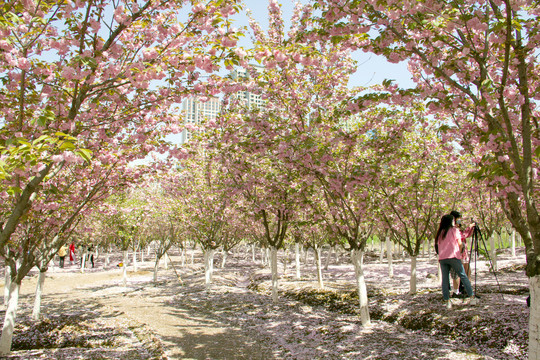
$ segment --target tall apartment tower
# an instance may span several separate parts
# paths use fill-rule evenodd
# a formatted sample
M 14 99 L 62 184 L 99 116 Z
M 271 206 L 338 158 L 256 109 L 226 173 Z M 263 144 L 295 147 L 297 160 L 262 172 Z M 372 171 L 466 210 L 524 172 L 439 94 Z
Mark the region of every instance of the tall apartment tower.
M 265 107 L 265 101 L 261 97 L 261 95 L 252 93 L 248 91 L 241 91 L 236 94 L 240 99 L 244 101 L 246 105 L 250 108 L 254 106 L 258 108 Z M 245 79 L 249 79 L 251 74 L 245 69 L 234 70 L 231 74 L 232 80 Z M 253 65 L 259 71 L 263 70 L 263 66 Z
M 219 98 L 214 97 L 205 102 L 200 101 L 198 98 L 193 97 L 185 100 L 182 104 L 182 110 L 186 123 L 197 124 L 201 123 L 203 120 L 216 119 L 221 109 L 221 103 Z M 187 142 L 191 137 L 190 132 L 186 128 L 181 134 L 180 142 L 183 143 Z

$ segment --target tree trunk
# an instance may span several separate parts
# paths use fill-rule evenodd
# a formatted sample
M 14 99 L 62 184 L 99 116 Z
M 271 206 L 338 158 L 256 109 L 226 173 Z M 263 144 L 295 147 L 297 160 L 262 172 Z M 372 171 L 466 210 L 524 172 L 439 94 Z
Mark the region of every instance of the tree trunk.
M 4 300 L 4 305 L 7 307 L 9 299 L 10 290 L 11 280 L 11 267 L 6 264 L 5 267 L 5 271 Z
M 353 263 L 354 267 L 359 299 L 360 312 L 362 325 L 367 326 L 371 325 L 368 303 L 367 289 L 363 272 L 363 252 L 358 250 L 351 250 L 351 259 Z
M 278 278 L 277 257 L 277 248 L 271 246 L 270 250 L 270 254 L 272 281 L 272 301 L 277 304 L 278 298 Z
M 317 246 L 314 253 L 315 258 L 317 275 L 318 285 L 319 288 L 322 289 L 324 288 L 322 272 L 321 255 L 321 248 Z
M 214 254 L 214 250 L 212 249 L 207 249 L 209 250 L 204 250 L 204 256 L 205 276 L 205 285 L 207 285 L 211 284 L 212 280 L 213 270 Z
M 222 269 L 225 268 L 226 261 L 229 253 L 227 252 L 229 251 L 223 250 L 222 255 L 222 262 L 221 267 Z
M 384 258 L 384 245 L 382 239 L 378 240 L 380 241 L 380 253 L 379 260 L 382 265 Z
M 87 257 L 87 253 L 85 251 L 82 255 L 81 262 L 81 273 L 84 273 L 85 271 Z
M 540 275 L 538 275 L 529 278 L 530 286 L 530 304 L 529 327 L 529 360 L 536 360 L 540 359 Z
M 20 283 L 12 282 L 10 286 L 10 295 L 6 312 L 3 325 L 2 332 L 0 338 L 0 356 L 4 356 L 10 353 L 14 329 L 18 304 L 19 297 Z
M 184 267 L 185 266 L 186 258 L 186 252 L 184 248 L 183 247 L 180 251 L 180 257 L 181 263 L 181 267 Z
M 168 264 L 169 258 L 167 254 L 165 253 L 162 258 L 163 260 L 163 265 L 165 270 L 168 270 Z
M 133 271 L 136 272 L 137 272 L 138 268 L 137 259 L 137 250 L 134 250 L 133 253 Z
M 392 242 L 387 237 L 386 241 L 387 253 L 388 265 L 389 277 L 392 278 L 394 277 L 393 260 Z
M 159 259 L 156 253 L 156 258 L 154 264 L 153 279 L 153 281 L 156 285 L 158 276 L 159 263 Z
M 299 280 L 301 279 L 300 264 L 300 247 L 299 243 L 296 242 L 295 245 L 295 261 L 296 275 L 296 279 Z
M 123 252 L 123 267 L 122 265 L 123 271 L 123 286 L 126 287 L 127 285 L 127 272 L 128 256 L 128 252 L 129 251 L 125 250 Z
M 515 234 L 516 234 L 515 230 L 512 230 L 511 239 L 511 255 L 514 259 L 516 256 L 516 239 Z
M 495 234 L 492 234 L 490 237 L 489 241 L 490 243 L 490 255 L 493 268 L 493 271 L 497 271 L 498 267 L 497 269 L 496 249 L 495 242 Z
M 410 289 L 409 294 L 413 295 L 417 293 L 417 257 L 415 256 L 411 256 L 411 260 L 410 281 Z
M 32 314 L 32 318 L 34 321 L 38 321 L 40 317 L 41 304 L 42 296 L 43 289 L 46 276 L 46 270 L 44 271 L 40 271 L 38 276 L 38 280 L 36 286 L 34 305 Z
M 332 251 L 335 251 L 335 248 L 333 247 L 329 247 L 327 254 L 327 255 L 324 268 L 326 270 L 328 270 L 331 259 Z
M 256 263 L 256 253 L 255 244 L 253 244 L 251 245 L 252 261 L 254 263 Z

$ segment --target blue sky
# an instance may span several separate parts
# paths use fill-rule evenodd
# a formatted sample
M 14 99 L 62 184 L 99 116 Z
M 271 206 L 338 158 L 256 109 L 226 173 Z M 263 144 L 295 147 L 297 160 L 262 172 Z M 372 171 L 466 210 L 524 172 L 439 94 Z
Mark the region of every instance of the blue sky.
M 358 60 L 358 70 L 351 79 L 350 86 L 366 86 L 379 84 L 386 79 L 393 79 L 402 87 L 414 87 L 414 84 L 408 71 L 405 63 L 395 64 L 387 62 L 385 58 L 371 54 L 367 54 L 359 51 L 354 54 L 355 59 Z M 267 8 L 268 4 L 268 0 L 244 0 L 247 7 L 252 10 L 252 15 L 255 19 L 263 28 L 267 27 L 268 21 L 268 13 Z M 282 5 L 282 9 L 284 16 L 286 26 L 292 14 L 295 3 L 291 0 L 278 0 Z M 239 16 L 237 26 L 242 26 L 247 25 L 247 18 Z M 307 3 L 307 0 L 301 0 L 300 3 Z

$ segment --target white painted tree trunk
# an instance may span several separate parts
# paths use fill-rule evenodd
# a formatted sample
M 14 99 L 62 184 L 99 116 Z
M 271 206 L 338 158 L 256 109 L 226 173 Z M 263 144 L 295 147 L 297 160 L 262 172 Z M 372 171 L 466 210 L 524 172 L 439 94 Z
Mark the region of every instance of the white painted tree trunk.
M 441 263 L 437 261 L 437 266 L 438 270 L 437 275 L 439 283 L 442 283 L 442 270 L 440 264 Z
M 494 234 L 490 237 L 489 242 L 490 240 L 490 255 L 493 267 L 493 271 L 497 271 L 498 267 L 497 266 L 496 251 L 495 240 L 495 236 Z
M 13 282 L 10 285 L 10 295 L 6 312 L 3 325 L 2 332 L 0 338 L 0 356 L 4 356 L 10 353 L 14 329 L 18 305 L 20 284 Z
M 186 258 L 186 252 L 184 248 L 182 248 L 181 251 L 181 266 L 183 267 L 185 266 Z
M 322 272 L 321 255 L 321 247 L 316 246 L 315 250 L 315 254 L 316 269 L 317 273 L 318 287 L 321 289 L 325 288 L 324 287 Z
M 417 293 L 417 257 L 415 256 L 411 256 L 410 280 L 410 288 L 409 292 L 412 296 L 413 295 Z
M 251 247 L 252 258 L 252 262 L 255 263 L 256 261 L 256 253 L 255 244 L 252 244 Z
M 368 303 L 367 289 L 363 272 L 363 251 L 351 250 L 351 260 L 353 263 L 355 271 L 355 275 L 358 291 L 361 321 L 363 326 L 368 326 L 371 324 Z
M 272 301 L 277 304 L 278 298 L 278 277 L 277 256 L 277 248 L 273 247 L 271 247 L 270 252 L 271 271 L 272 277 Z
M 287 249 L 284 251 L 283 262 L 283 274 L 286 274 L 287 270 L 289 257 L 289 253 Z
M 81 268 L 80 272 L 83 273 L 85 272 L 86 262 L 88 255 L 87 257 L 87 253 L 83 253 L 82 255 L 81 262 Z
M 516 256 L 516 241 L 515 230 L 512 230 L 511 239 L 511 255 L 514 259 Z
M 4 306 L 6 306 L 7 307 L 9 299 L 11 280 L 11 267 L 6 264 L 5 267 L 5 273 L 4 292 Z
M 213 268 L 214 258 L 214 251 L 213 249 L 209 249 L 204 251 L 204 256 L 205 276 L 205 285 L 208 285 L 207 286 L 212 283 Z
M 328 270 L 331 259 L 332 252 L 336 250 L 335 249 L 334 247 L 329 247 L 328 250 L 325 263 L 324 269 L 327 270 Z
M 393 250 L 392 252 L 393 245 L 387 236 L 386 241 L 387 253 L 388 267 L 389 277 L 392 278 L 394 277 L 393 260 Z
M 144 249 L 141 248 L 140 251 L 140 260 L 141 264 L 144 263 Z
M 296 275 L 296 279 L 299 280 L 301 279 L 300 264 L 300 245 L 299 243 L 295 243 L 295 263 Z
M 154 283 L 157 283 L 158 274 L 159 264 L 160 258 L 159 260 L 158 255 L 156 251 L 156 256 L 154 264 L 154 268 L 153 279 Z
M 540 360 L 540 275 L 536 275 L 536 276 L 529 278 L 530 286 L 530 304 L 529 327 L 529 347 L 528 351 L 529 353 L 529 360 Z
M 222 260 L 221 267 L 222 269 L 225 268 L 226 261 L 229 253 L 227 252 L 229 251 L 223 250 L 222 255 Z
M 38 321 L 40 317 L 41 304 L 42 296 L 43 289 L 46 276 L 46 272 L 44 271 L 40 271 L 38 276 L 38 280 L 36 286 L 34 304 L 32 315 L 32 319 L 35 321 Z
M 169 258 L 167 254 L 168 253 L 165 253 L 162 258 L 163 260 L 163 266 L 165 270 L 168 270 L 168 264 Z
M 380 253 L 379 260 L 382 265 L 384 258 L 384 244 L 382 240 L 380 238 Z
M 137 257 L 137 250 L 134 250 L 132 255 L 133 259 L 133 271 L 136 272 L 137 272 L 138 268 Z
M 105 255 L 105 265 L 107 268 L 110 264 L 110 251 L 109 249 Z
M 194 263 L 194 257 L 195 249 L 192 249 L 191 252 L 191 265 L 195 264 Z
M 261 253 L 261 263 L 263 266 L 266 265 L 265 256 L 265 252 L 264 248 L 262 248 L 260 249 Z
M 127 274 L 128 256 L 128 251 L 126 250 L 124 251 L 123 252 L 123 267 L 122 265 L 123 271 L 123 286 L 126 287 L 127 285 Z

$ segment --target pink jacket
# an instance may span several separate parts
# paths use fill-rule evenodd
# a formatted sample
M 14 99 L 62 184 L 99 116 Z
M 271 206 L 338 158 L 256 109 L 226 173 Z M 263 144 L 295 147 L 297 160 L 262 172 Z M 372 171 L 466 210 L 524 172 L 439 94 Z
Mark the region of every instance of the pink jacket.
M 458 228 L 452 226 L 448 231 L 444 239 L 442 239 L 442 233 L 438 240 L 439 260 L 454 258 L 460 259 L 462 258 L 461 253 L 459 247 L 459 243 L 461 240 L 462 236 Z

